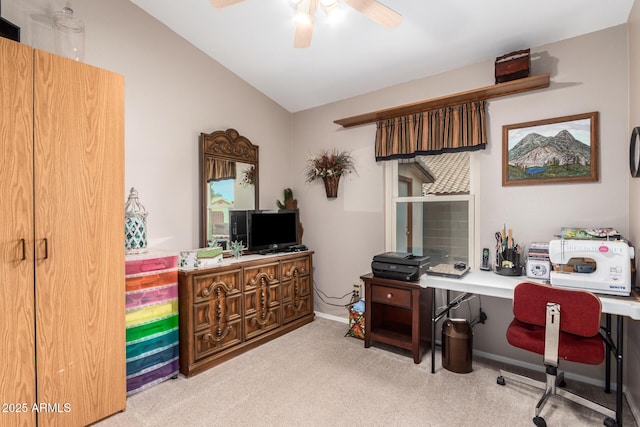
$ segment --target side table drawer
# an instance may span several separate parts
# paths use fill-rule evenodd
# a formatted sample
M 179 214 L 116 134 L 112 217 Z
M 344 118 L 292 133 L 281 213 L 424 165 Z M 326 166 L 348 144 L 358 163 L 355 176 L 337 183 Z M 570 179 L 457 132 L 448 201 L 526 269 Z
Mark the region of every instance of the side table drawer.
M 406 289 L 402 289 L 373 284 L 371 286 L 371 294 L 372 301 L 392 305 L 409 308 L 411 308 L 411 291 Z

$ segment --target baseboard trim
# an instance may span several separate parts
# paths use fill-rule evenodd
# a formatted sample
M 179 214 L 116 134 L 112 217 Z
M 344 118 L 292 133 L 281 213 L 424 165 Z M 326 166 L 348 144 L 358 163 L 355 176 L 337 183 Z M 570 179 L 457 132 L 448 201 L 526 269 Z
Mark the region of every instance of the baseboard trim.
M 473 354 L 483 358 L 531 370 L 538 372 L 545 372 L 544 366 L 521 361 L 516 359 L 474 350 Z M 604 381 L 599 380 L 585 376 L 565 372 L 565 378 L 575 380 L 584 383 L 600 387 L 604 387 Z M 615 390 L 616 383 L 611 382 L 611 388 Z M 624 391 L 624 385 L 623 387 L 623 393 Z
M 328 314 L 323 313 L 321 312 L 315 311 L 315 315 L 318 317 L 324 318 L 330 320 L 336 321 L 341 323 L 348 324 L 348 318 L 345 318 Z
M 636 404 L 636 400 L 631 392 L 629 392 L 624 386 L 623 389 L 625 389 L 626 400 L 630 408 L 630 410 L 636 424 L 640 424 L 637 420 L 640 420 L 640 409 Z

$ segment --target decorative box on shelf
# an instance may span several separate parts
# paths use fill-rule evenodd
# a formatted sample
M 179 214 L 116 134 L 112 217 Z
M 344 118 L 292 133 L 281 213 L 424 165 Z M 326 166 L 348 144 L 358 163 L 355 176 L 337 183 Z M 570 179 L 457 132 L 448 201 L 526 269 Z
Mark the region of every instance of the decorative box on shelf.
M 495 82 L 496 84 L 519 79 L 529 77 L 530 67 L 530 49 L 523 49 L 525 50 L 514 51 L 496 58 L 495 65 Z
M 223 249 L 220 247 L 211 247 L 209 248 L 202 248 L 185 251 L 181 251 L 179 254 L 178 266 L 182 269 L 187 269 L 208 267 L 215 266 L 223 261 Z
M 137 393 L 167 379 L 177 377 L 179 366 L 178 296 L 177 276 L 178 254 L 155 251 L 150 251 L 143 254 L 126 256 L 125 270 L 126 276 L 126 356 L 127 396 Z

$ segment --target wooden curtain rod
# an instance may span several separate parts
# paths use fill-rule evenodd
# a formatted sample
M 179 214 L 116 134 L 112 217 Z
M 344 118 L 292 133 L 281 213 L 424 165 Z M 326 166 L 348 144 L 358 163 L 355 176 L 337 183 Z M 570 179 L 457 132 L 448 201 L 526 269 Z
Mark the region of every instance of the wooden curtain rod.
M 455 105 L 470 102 L 489 99 L 535 90 L 545 88 L 550 85 L 550 74 L 546 73 L 541 75 L 533 76 L 493 85 L 418 102 L 394 107 L 336 120 L 333 122 L 346 128 L 359 125 L 377 122 L 378 121 Z

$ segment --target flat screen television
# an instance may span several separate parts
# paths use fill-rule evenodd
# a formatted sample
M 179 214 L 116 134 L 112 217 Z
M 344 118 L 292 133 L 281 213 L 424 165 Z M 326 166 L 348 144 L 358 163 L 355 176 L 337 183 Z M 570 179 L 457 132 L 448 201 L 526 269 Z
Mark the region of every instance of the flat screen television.
M 247 211 L 247 218 L 248 240 L 248 250 L 262 253 L 283 251 L 298 243 L 298 210 L 281 210 L 279 211 Z

